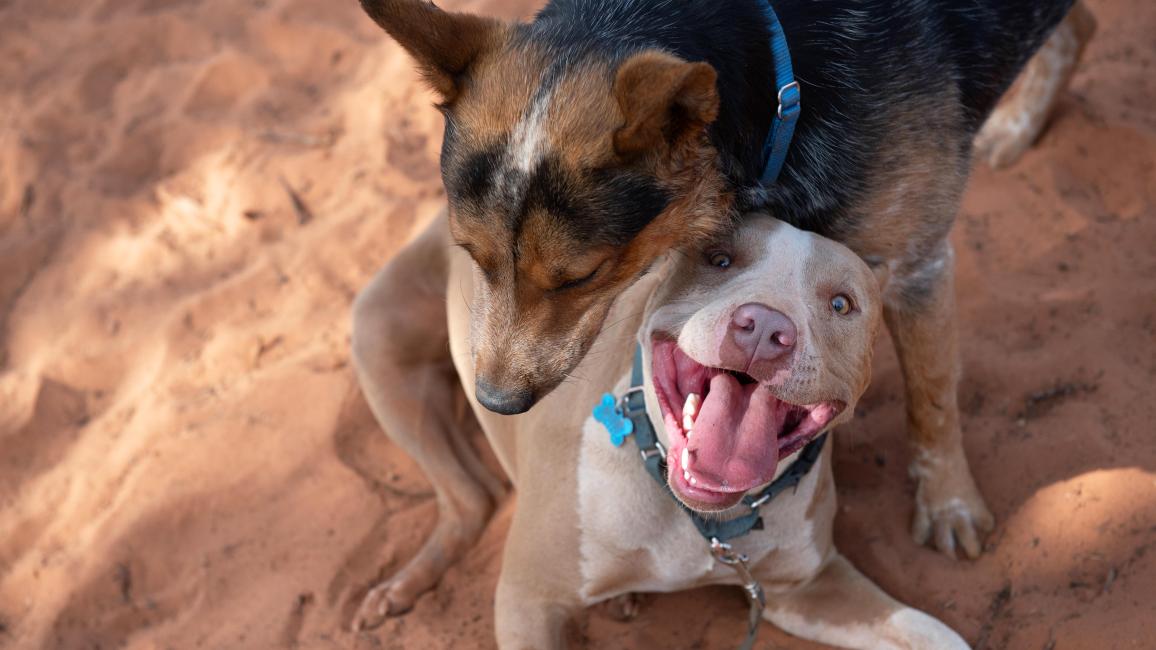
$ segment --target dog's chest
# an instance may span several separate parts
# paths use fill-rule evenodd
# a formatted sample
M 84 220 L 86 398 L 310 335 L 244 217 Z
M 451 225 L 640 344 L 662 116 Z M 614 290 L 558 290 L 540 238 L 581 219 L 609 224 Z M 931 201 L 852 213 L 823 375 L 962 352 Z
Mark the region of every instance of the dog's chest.
M 577 470 L 581 596 L 588 604 L 631 591 L 668 592 L 710 584 L 738 584 L 734 570 L 714 561 L 707 543 L 686 514 L 645 470 L 637 448 L 629 437 L 621 447 L 614 447 L 605 428 L 591 417 L 584 422 Z M 804 579 L 820 566 L 825 555 L 822 526 L 816 527 L 804 511 L 821 473 L 815 470 L 800 485 L 799 493 L 791 495 L 793 503 L 780 503 L 763 509 L 766 526 L 732 542 L 736 550 L 747 555 L 760 580 L 790 582 Z

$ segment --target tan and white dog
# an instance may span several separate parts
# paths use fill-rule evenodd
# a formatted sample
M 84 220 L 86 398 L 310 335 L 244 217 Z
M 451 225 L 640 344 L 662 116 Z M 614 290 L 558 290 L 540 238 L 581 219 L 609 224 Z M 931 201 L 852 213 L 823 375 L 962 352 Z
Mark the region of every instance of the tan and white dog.
M 882 304 L 877 279 L 863 261 L 843 245 L 760 215 L 750 215 L 733 235 L 703 247 L 698 254 L 672 253 L 617 300 L 604 329 L 572 377 L 526 414 L 500 417 L 475 402 L 469 311 L 480 273 L 465 251 L 451 247 L 444 215 L 375 278 L 356 300 L 353 351 L 363 389 L 381 425 L 423 468 L 438 494 L 440 515 L 434 539 L 408 567 L 369 594 L 354 625 L 367 626 L 402 610 L 434 583 L 488 519 L 498 484 L 447 420 L 453 391 L 463 391 L 500 461 L 519 491 L 497 589 L 496 632 L 501 649 L 563 647 L 567 620 L 579 609 L 629 592 L 682 590 L 709 584 L 742 584 L 734 571 L 713 559 L 709 546 L 672 494 L 690 509 L 724 521 L 751 512 L 741 497 L 761 489 L 793 465 L 805 444 L 849 418 L 869 381 L 873 340 L 880 325 Z M 967 644 L 945 624 L 888 596 L 838 553 L 831 538 L 836 502 L 829 444 L 793 492 L 788 490 L 760 508 L 764 527 L 732 541 L 768 594 L 762 618 L 799 637 L 851 648 L 967 648 Z M 634 350 L 643 349 L 645 403 L 666 454 L 668 491 L 648 475 L 632 442 L 617 448 L 590 412 L 606 390 L 621 396 L 629 386 Z M 448 300 L 448 322 L 399 307 L 439 295 Z M 449 342 L 455 368 L 431 368 L 427 361 Z M 444 378 L 455 369 L 461 383 L 450 386 Z

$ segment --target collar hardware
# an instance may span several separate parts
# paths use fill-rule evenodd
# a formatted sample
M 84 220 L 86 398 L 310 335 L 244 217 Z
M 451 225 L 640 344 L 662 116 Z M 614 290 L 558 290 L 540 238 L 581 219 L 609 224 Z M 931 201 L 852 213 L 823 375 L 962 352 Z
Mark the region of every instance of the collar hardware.
M 793 81 L 781 87 L 777 94 L 778 107 L 777 108 L 777 116 L 780 120 L 791 119 L 796 119 L 800 111 L 801 103 L 801 98 L 799 90 L 799 85 L 797 81 Z M 794 90 L 789 95 L 787 92 Z
M 720 541 L 716 538 L 711 538 L 711 554 L 717 561 L 734 569 L 742 583 L 743 589 L 749 605 L 748 626 L 747 635 L 739 650 L 751 650 L 757 635 L 758 627 L 762 612 L 766 604 L 765 593 L 761 585 L 751 572 L 748 564 L 749 558 L 744 554 L 735 552 L 730 544 Z
M 763 148 L 763 168 L 760 181 L 764 187 L 775 183 L 782 169 L 789 149 L 797 119 L 801 111 L 801 91 L 799 83 L 795 78 L 789 49 L 784 30 L 769 0 L 762 0 L 762 10 L 768 25 L 775 78 L 777 105 Z

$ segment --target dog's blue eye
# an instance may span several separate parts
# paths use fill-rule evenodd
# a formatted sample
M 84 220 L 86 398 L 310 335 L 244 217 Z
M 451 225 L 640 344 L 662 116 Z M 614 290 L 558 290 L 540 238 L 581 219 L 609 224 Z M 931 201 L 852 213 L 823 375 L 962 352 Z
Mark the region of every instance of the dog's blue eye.
M 830 303 L 833 310 L 840 315 L 846 315 L 850 313 L 852 309 L 852 304 L 849 298 L 844 295 L 840 294 L 832 298 Z
M 730 256 L 722 252 L 715 252 L 708 255 L 709 264 L 718 268 L 725 269 L 729 268 L 732 262 Z

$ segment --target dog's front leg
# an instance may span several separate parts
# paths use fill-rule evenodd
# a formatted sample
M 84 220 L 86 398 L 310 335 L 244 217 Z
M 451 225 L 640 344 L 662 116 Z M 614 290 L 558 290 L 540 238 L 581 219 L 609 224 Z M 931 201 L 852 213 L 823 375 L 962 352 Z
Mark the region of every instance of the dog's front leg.
M 502 650 L 560 650 L 567 647 L 567 631 L 573 621 L 574 610 L 551 600 L 533 580 L 509 579 L 504 571 L 499 581 L 495 603 L 495 631 L 498 648 Z
M 795 636 L 840 647 L 867 650 L 967 650 L 969 646 L 959 635 L 939 620 L 894 600 L 855 568 L 842 556 L 835 552 L 821 571 L 810 581 L 799 587 L 783 593 L 768 593 L 763 618 Z
M 450 358 L 446 309 L 449 236 L 445 214 L 432 222 L 423 235 L 400 252 L 359 295 L 355 303 L 352 338 L 353 359 L 360 385 L 372 412 L 387 435 L 418 464 L 436 492 L 438 508 L 437 523 L 421 550 L 392 576 L 368 590 L 352 623 L 355 630 L 376 627 L 388 616 L 399 615 L 413 606 L 419 595 L 433 588 L 448 568 L 471 548 L 487 523 L 503 487 L 480 460 L 464 436 L 475 423 L 472 413 L 455 414 L 453 404 L 464 403 L 464 395 Z
M 573 520 L 560 515 L 560 505 L 551 491 L 531 479 L 519 484 L 518 502 L 505 544 L 495 600 L 495 633 L 499 650 L 557 650 L 573 645 L 576 636 L 573 624 L 575 615 L 584 605 L 580 598 L 577 539 L 579 530 L 565 522 Z
M 960 371 L 954 288 L 954 257 L 950 244 L 944 241 L 939 254 L 896 270 L 885 291 L 884 316 L 896 347 L 904 378 L 909 436 L 913 443 L 915 457 L 909 469 L 918 482 L 912 532 L 914 539 L 921 544 L 931 541 L 942 552 L 954 557 L 957 544 L 973 559 L 981 553 L 981 533 L 991 530 L 994 521 L 972 477 L 962 444 L 957 394 Z

